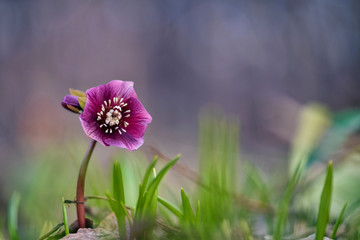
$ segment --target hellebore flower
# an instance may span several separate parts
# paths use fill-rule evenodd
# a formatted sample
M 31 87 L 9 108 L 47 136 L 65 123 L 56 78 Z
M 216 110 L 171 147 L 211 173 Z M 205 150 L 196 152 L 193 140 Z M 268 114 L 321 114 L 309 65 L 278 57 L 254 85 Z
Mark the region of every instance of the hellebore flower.
M 138 99 L 138 98 L 133 88 L 133 82 L 117 80 L 113 80 L 107 84 L 98 86 L 87 90 L 86 93 L 86 104 L 80 116 L 80 121 L 85 132 L 88 137 L 99 142 L 105 146 L 116 146 L 130 150 L 134 150 L 140 147 L 144 141 L 144 135 L 146 127 L 152 120 L 152 118 Z
M 65 96 L 62 102 L 62 106 L 66 109 L 76 113 L 80 113 L 80 120 L 86 135 L 92 139 L 79 170 L 76 195 L 77 223 L 79 228 L 83 228 L 87 227 L 85 215 L 85 199 L 84 195 L 85 187 L 85 177 L 90 158 L 97 141 L 106 146 L 116 146 L 130 150 L 134 150 L 140 147 L 144 141 L 144 135 L 147 125 L 153 120 L 139 100 L 133 88 L 133 82 L 114 80 L 107 84 L 98 86 L 87 90 L 86 93 L 73 89 L 69 89 L 70 95 Z

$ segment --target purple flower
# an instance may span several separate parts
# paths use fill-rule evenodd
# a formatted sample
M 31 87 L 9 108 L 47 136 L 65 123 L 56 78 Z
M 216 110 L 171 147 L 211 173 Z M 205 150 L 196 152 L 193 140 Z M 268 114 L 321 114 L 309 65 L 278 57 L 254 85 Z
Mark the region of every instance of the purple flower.
M 145 130 L 148 124 L 153 120 L 139 100 L 133 88 L 133 82 L 114 80 L 107 84 L 98 86 L 87 90 L 86 95 L 87 100 L 83 111 L 80 116 L 80 120 L 83 128 L 87 136 L 101 143 L 105 146 L 116 146 L 130 150 L 134 150 L 140 147 L 143 143 Z

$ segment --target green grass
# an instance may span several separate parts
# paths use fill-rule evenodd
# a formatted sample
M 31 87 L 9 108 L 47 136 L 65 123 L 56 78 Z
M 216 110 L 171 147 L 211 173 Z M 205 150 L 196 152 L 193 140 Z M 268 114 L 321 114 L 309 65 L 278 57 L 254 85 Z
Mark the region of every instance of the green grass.
M 322 240 L 324 237 L 326 232 L 326 228 L 328 224 L 330 215 L 331 201 L 332 197 L 333 179 L 333 164 L 330 160 L 327 173 L 323 189 L 321 196 L 319 210 L 317 218 L 317 223 L 315 239 L 318 240 Z
M 276 212 L 276 216 L 274 234 L 273 236 L 274 240 L 281 240 L 283 236 L 284 230 L 286 227 L 290 205 L 290 202 L 294 194 L 295 190 L 296 187 L 300 179 L 301 175 L 302 167 L 301 169 L 301 164 L 299 161 L 299 165 L 296 169 L 288 184 L 284 193 L 284 195 L 280 203 Z
M 346 202 L 341 211 L 338 218 L 337 219 L 335 224 L 333 230 L 331 237 L 333 239 L 337 238 L 336 237 L 337 231 L 339 227 L 342 222 L 344 213 L 345 213 L 346 208 L 348 204 L 348 202 Z
M 70 233 L 69 228 L 69 226 L 67 214 L 65 202 L 64 198 L 62 198 L 62 205 L 63 219 L 64 229 L 65 235 L 68 235 Z
M 111 213 L 115 214 L 116 221 L 115 225 L 121 239 L 131 238 L 142 239 L 242 239 L 252 240 L 263 239 L 268 234 L 273 240 L 288 239 L 300 239 L 312 235 L 319 240 L 326 236 L 335 239 L 357 239 L 360 235 L 360 192 L 354 191 L 359 182 L 360 156 L 357 146 L 345 150 L 345 140 L 359 129 L 360 112 L 354 111 L 330 114 L 324 107 L 317 105 L 304 106 L 301 112 L 296 133 L 289 151 L 289 157 L 283 160 L 281 165 L 272 167 L 279 170 L 273 174 L 265 174 L 263 169 L 241 156 L 239 123 L 236 118 L 226 117 L 219 111 L 202 114 L 199 123 L 198 166 L 195 170 L 186 166 L 179 155 L 170 160 L 162 154 L 150 161 L 139 152 L 116 151 L 111 157 L 112 168 L 98 166 L 101 159 L 96 154 L 89 166 L 86 193 L 89 197 L 86 204 L 90 209 L 87 217 L 93 219 L 96 227 Z M 62 196 L 69 200 L 74 199 L 75 184 L 77 172 L 85 147 L 79 143 L 65 146 L 66 152 L 56 147 L 41 152 L 31 157 L 33 162 L 18 170 L 12 189 L 19 189 L 8 202 L 7 230 L 0 228 L 0 238 L 19 239 L 37 239 L 57 239 L 67 233 L 66 227 L 75 219 L 75 208 L 71 201 L 59 203 Z M 331 155 L 331 148 L 348 152 L 340 156 Z M 324 162 L 332 160 L 326 170 Z M 63 212 L 59 211 L 61 205 Z M 67 209 L 65 203 L 69 203 Z
M 11 240 L 17 240 L 19 239 L 18 226 L 18 212 L 20 201 L 20 194 L 16 192 L 14 192 L 10 200 L 9 208 L 8 213 L 8 230 L 9 236 Z

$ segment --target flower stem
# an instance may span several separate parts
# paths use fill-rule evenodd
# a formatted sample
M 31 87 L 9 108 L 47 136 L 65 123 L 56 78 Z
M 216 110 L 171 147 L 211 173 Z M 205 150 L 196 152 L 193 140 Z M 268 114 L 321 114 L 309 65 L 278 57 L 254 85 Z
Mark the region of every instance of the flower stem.
M 86 226 L 85 211 L 85 203 L 84 192 L 85 178 L 88 165 L 91 156 L 95 146 L 96 142 L 95 140 L 92 140 L 87 151 L 80 168 L 77 185 L 76 198 L 77 203 L 76 206 L 77 210 L 78 226 L 80 228 L 85 228 Z

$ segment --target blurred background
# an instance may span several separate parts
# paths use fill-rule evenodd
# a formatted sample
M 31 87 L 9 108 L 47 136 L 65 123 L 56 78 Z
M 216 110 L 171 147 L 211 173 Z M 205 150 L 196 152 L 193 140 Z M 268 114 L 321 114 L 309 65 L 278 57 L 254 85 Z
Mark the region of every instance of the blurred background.
M 208 106 L 216 106 L 226 115 L 231 115 L 239 118 L 242 155 L 247 157 L 268 172 L 273 171 L 288 155 L 288 148 L 296 127 L 299 110 L 303 104 L 314 101 L 324 104 L 333 112 L 360 105 L 360 3 L 354 0 L 344 1 L 194 1 L 188 0 L 174 1 L 14 1 L 0 0 L 0 187 L 5 190 L 15 170 L 25 164 L 30 164 L 36 154 L 57 146 L 62 147 L 72 141 L 83 142 L 85 147 L 79 147 L 80 157 L 85 150 L 88 141 L 75 114 L 65 111 L 59 104 L 70 88 L 83 90 L 117 79 L 133 81 L 139 97 L 154 119 L 145 135 L 146 146 L 153 146 L 167 155 L 183 154 L 183 163 L 196 165 L 198 123 L 199 113 Z M 0 206 L 4 206 L 13 188 L 1 192 Z M 99 156 L 107 156 L 107 149 L 99 145 L 96 150 Z M 77 170 L 71 170 L 75 176 Z

